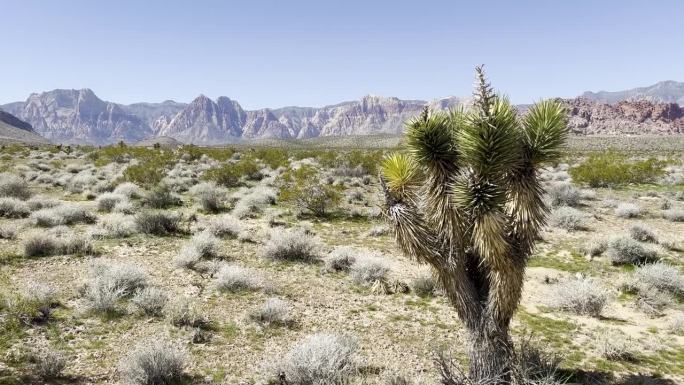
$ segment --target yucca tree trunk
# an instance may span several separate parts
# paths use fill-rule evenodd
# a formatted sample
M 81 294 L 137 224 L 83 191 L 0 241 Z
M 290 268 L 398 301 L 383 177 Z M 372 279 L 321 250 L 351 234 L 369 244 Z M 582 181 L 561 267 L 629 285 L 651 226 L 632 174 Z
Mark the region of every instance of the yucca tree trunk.
M 468 351 L 469 359 L 469 378 L 476 384 L 511 384 L 512 360 L 512 342 L 507 330 L 486 330 L 488 329 L 475 330 L 467 329 L 469 336 L 469 347 Z

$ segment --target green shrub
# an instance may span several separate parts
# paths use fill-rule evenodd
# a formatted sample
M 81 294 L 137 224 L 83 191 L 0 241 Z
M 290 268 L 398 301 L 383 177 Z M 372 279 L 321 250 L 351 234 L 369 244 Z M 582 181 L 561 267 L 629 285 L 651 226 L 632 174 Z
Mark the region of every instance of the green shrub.
M 199 147 L 195 145 L 185 145 L 179 150 L 179 154 L 185 159 L 193 161 L 198 160 L 204 155 L 209 157 L 218 161 L 225 161 L 231 158 L 234 154 L 235 150 L 231 148 L 217 148 Z
M 254 160 L 250 158 L 246 158 L 234 163 L 228 163 L 206 171 L 201 178 L 204 180 L 217 182 L 216 184 L 227 187 L 237 187 L 243 184 L 242 181 L 243 178 L 257 180 L 261 177 L 258 166 Z
M 123 179 L 127 181 L 135 183 L 142 186 L 153 186 L 159 184 L 166 174 L 169 163 L 165 160 L 161 158 L 153 158 L 141 162 L 136 165 L 132 165 L 126 168 L 123 173 Z
M 575 182 L 580 183 L 585 183 L 592 187 L 608 187 L 622 185 L 632 183 L 652 183 L 665 173 L 666 161 L 661 161 L 654 158 L 638 161 L 629 161 L 625 156 L 612 152 L 592 155 L 580 165 L 569 170 L 569 172 Z
M 280 201 L 290 202 L 302 210 L 310 211 L 314 216 L 321 217 L 326 215 L 329 209 L 333 208 L 340 202 L 342 195 L 338 188 L 325 184 L 321 183 L 317 170 L 311 166 L 303 166 L 295 170 L 289 170 L 282 175 L 279 196 Z
M 254 157 L 260 159 L 261 161 L 272 169 L 276 169 L 279 167 L 284 167 L 288 165 L 288 154 L 286 150 L 279 148 L 265 148 L 254 151 Z

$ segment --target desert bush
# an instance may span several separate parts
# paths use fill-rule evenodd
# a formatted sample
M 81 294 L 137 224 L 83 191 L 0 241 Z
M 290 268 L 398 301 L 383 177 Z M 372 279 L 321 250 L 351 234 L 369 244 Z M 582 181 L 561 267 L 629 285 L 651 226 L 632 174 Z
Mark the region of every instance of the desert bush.
M 67 364 L 67 358 L 63 353 L 52 348 L 44 347 L 35 352 L 32 357 L 34 362 L 36 372 L 41 379 L 48 380 L 55 379 L 60 377 Z
M 171 188 L 166 184 L 161 184 L 156 186 L 142 197 L 142 204 L 145 206 L 156 209 L 165 209 L 173 206 L 177 206 L 182 203 L 180 198 L 172 192 Z
M 24 242 L 23 247 L 25 256 L 30 257 L 42 257 L 54 255 L 59 251 L 59 243 L 57 239 L 50 234 L 44 233 L 32 233 Z
M 604 239 L 600 238 L 594 238 L 585 245 L 581 246 L 580 251 L 591 258 L 600 256 L 607 250 L 608 246 L 608 241 Z
M 597 340 L 598 342 L 598 354 L 602 357 L 614 361 L 631 361 L 635 359 L 635 356 L 632 347 L 635 343 L 626 335 L 618 330 L 614 330 L 610 332 L 603 332 Z
M 123 201 L 127 201 L 128 199 L 127 197 L 121 194 L 117 193 L 104 193 L 100 195 L 96 198 L 97 206 L 99 211 L 109 212 L 113 210 L 116 205 Z
M 276 203 L 276 194 L 272 189 L 261 186 L 254 189 L 250 192 L 239 198 L 233 210 L 233 215 L 239 218 L 244 218 L 261 212 L 263 206 Z
M 551 296 L 549 305 L 559 309 L 572 312 L 576 314 L 587 315 L 598 317 L 602 314 L 603 310 L 608 302 L 608 293 L 596 280 L 589 278 L 580 278 L 576 279 L 569 279 L 557 284 Z
M 23 179 L 16 175 L 4 172 L 0 174 L 0 197 L 11 197 L 24 200 L 28 199 L 32 195 L 30 190 L 27 182 Z
M 168 319 L 172 325 L 181 327 L 202 328 L 209 324 L 209 319 L 203 315 L 198 305 L 187 297 L 181 297 L 167 306 L 165 311 Z
M 579 166 L 571 168 L 569 172 L 573 179 L 577 183 L 585 183 L 592 187 L 606 187 L 622 185 L 632 183 L 652 183 L 657 181 L 665 172 L 666 162 L 651 158 L 641 161 L 629 161 L 625 156 L 612 152 L 603 152 L 605 153 L 593 154 Z
M 657 253 L 652 249 L 644 247 L 642 244 L 628 237 L 617 237 L 610 240 L 606 252 L 608 256 L 613 264 L 635 264 L 657 260 Z
M 648 242 L 657 243 L 658 241 L 657 237 L 652 229 L 646 225 L 641 223 L 638 223 L 631 226 L 629 230 L 629 233 L 632 239 L 642 242 Z
M 359 251 L 351 247 L 347 246 L 340 246 L 331 251 L 325 260 L 326 270 L 332 272 L 340 272 L 338 271 L 348 272 L 353 264 L 356 262 L 356 255 L 358 255 Z
M 58 251 L 62 254 L 73 254 L 82 255 L 95 254 L 95 248 L 92 242 L 87 236 L 78 234 L 73 234 L 68 236 L 64 236 L 58 239 Z
M 283 359 L 278 368 L 278 372 L 283 374 L 288 384 L 295 385 L 315 385 L 320 384 L 339 385 L 348 383 L 352 376 L 357 373 L 358 365 L 356 356 L 357 348 L 357 343 L 351 336 L 323 333 L 318 333 L 309 336 L 298 342 Z
M 162 315 L 165 307 L 168 302 L 168 296 L 164 290 L 160 288 L 150 286 L 136 292 L 131 301 L 137 308 L 145 314 L 153 316 L 157 316 Z
M 118 194 L 127 198 L 131 199 L 137 199 L 142 197 L 142 190 L 139 186 L 134 183 L 130 182 L 125 182 L 120 184 L 114 189 L 113 193 Z
M 137 225 L 134 217 L 117 213 L 115 213 L 102 217 L 100 220 L 99 225 L 103 232 L 105 237 L 116 238 L 124 238 L 133 235 L 137 232 Z
M 179 384 L 183 377 L 183 372 L 186 366 L 187 354 L 179 345 L 164 339 L 156 338 L 151 338 L 136 345 L 132 351 L 128 352 L 120 362 L 118 370 L 121 379 L 123 383 L 133 385 L 156 385 Z
M 219 185 L 226 187 L 237 187 L 243 184 L 243 178 L 255 180 L 260 179 L 259 167 L 253 159 L 249 158 L 245 158 L 235 163 L 227 163 L 215 168 L 210 169 L 204 172 L 202 179 L 205 180 L 214 182 Z
M 556 207 L 563 206 L 567 206 L 574 207 L 580 204 L 581 195 L 580 191 L 568 183 L 557 183 L 550 186 L 547 191 L 551 201 L 551 206 Z
M 272 325 L 277 326 L 288 326 L 292 324 L 294 320 L 291 314 L 291 307 L 288 302 L 277 298 L 269 298 L 265 303 L 251 310 L 248 314 L 248 318 L 254 322 L 268 326 Z
M 96 216 L 85 208 L 78 205 L 65 205 L 67 204 L 49 208 L 43 209 L 33 212 L 31 216 L 37 225 L 43 227 L 52 227 L 62 225 L 72 225 L 78 223 L 84 223 L 88 224 L 93 223 L 97 220 Z
M 219 239 L 217 238 L 211 233 L 207 231 L 203 231 L 193 236 L 190 240 L 181 250 L 179 254 L 174 260 L 175 264 L 179 267 L 193 268 L 202 258 L 213 258 L 219 256 L 221 245 Z
M 262 248 L 261 254 L 265 259 L 281 261 L 297 261 L 311 263 L 320 259 L 320 242 L 313 236 L 302 231 L 296 230 L 287 230 L 283 231 L 272 231 L 270 237 Z
M 296 169 L 286 171 L 281 177 L 279 199 L 285 202 L 290 202 L 300 209 L 311 213 L 316 216 L 325 216 L 330 209 L 335 207 L 340 201 L 342 196 L 338 189 L 332 186 L 321 183 L 319 174 L 315 167 L 305 165 Z
M 663 211 L 662 214 L 665 219 L 671 222 L 684 222 L 684 210 L 678 209 L 669 209 Z
M 662 310 L 673 305 L 673 299 L 668 293 L 658 290 L 654 287 L 648 286 L 641 286 L 637 292 L 636 307 L 651 317 L 657 317 L 662 315 Z
M 638 205 L 631 203 L 620 203 L 615 209 L 615 215 L 620 218 L 634 218 L 640 216 L 642 213 L 642 209 Z
M 254 272 L 248 269 L 232 265 L 223 265 L 218 271 L 216 275 L 216 285 L 219 290 L 230 292 L 251 291 L 260 289 L 263 285 L 260 278 L 257 277 Z
M 58 200 L 49 198 L 39 197 L 33 197 L 27 201 L 26 201 L 31 211 L 34 211 L 45 208 L 51 208 L 62 204 L 62 202 Z
M 29 205 L 23 201 L 16 198 L 10 197 L 2 197 L 0 200 L 0 217 L 11 218 L 24 218 L 29 216 L 31 212 Z
M 29 281 L 23 288 L 18 296 L 6 299 L 9 309 L 7 314 L 13 313 L 25 321 L 34 322 L 43 322 L 49 320 L 53 313 L 53 308 L 59 304 L 56 287 L 50 284 L 36 281 Z
M 190 194 L 205 212 L 218 212 L 223 208 L 226 197 L 225 190 L 216 186 L 216 184 L 209 182 L 205 182 L 194 186 L 188 190 Z
M 21 227 L 18 226 L 12 223 L 7 223 L 5 224 L 0 224 L 0 239 L 15 239 L 17 235 L 17 234 Z
M 385 280 L 390 270 L 383 258 L 381 256 L 368 253 L 358 256 L 355 263 L 350 267 L 350 274 L 354 281 L 359 284 L 371 284 L 379 280 Z
M 569 207 L 558 207 L 551 212 L 550 221 L 552 225 L 569 231 L 581 230 L 586 229 L 587 216 L 582 211 Z
M 117 311 L 119 301 L 125 297 L 125 289 L 115 284 L 117 283 L 105 277 L 97 277 L 87 284 L 84 289 L 83 294 L 84 306 L 86 310 L 98 313 L 112 313 Z
M 437 283 L 435 279 L 431 273 L 427 271 L 414 278 L 411 282 L 411 287 L 414 293 L 420 297 L 429 297 L 434 295 L 438 287 Z
M 222 215 L 210 219 L 205 228 L 205 230 L 218 237 L 228 237 L 233 238 L 237 237 L 240 232 L 244 230 L 244 226 L 242 222 L 237 218 L 231 215 Z
M 94 279 L 101 279 L 113 282 L 115 286 L 121 288 L 126 296 L 132 295 L 135 291 L 146 287 L 148 280 L 148 274 L 141 268 L 135 265 L 127 263 L 105 262 L 101 262 L 92 266 L 91 273 Z
M 680 295 L 684 294 L 684 278 L 677 267 L 661 262 L 649 264 L 645 264 L 637 267 L 634 271 L 634 278 L 636 285 L 644 285 L 655 288 L 660 291 L 671 293 L 676 295 Z
M 135 216 L 135 221 L 138 229 L 141 233 L 162 236 L 180 232 L 180 215 L 175 213 L 157 210 L 150 210 L 148 211 L 144 211 Z

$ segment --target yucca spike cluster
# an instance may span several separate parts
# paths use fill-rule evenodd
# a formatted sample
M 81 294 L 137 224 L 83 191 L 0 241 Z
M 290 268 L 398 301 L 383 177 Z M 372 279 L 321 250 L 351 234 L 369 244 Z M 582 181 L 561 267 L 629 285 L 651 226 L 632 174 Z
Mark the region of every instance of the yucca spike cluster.
M 407 125 L 406 138 L 408 152 L 389 155 L 384 161 L 381 175 L 386 198 L 386 215 L 395 232 L 396 238 L 405 254 L 431 266 L 460 317 L 475 339 L 490 338 L 508 341 L 508 327 L 521 296 L 525 265 L 548 213 L 543 198 L 544 191 L 538 178 L 538 171 L 543 164 L 557 159 L 567 135 L 566 112 L 559 102 L 550 100 L 536 103 L 522 118 L 506 98 L 496 95 L 486 78 L 482 67 L 476 67 L 476 86 L 472 108 L 445 112 L 425 111 Z M 478 378 L 486 373 L 500 375 L 501 368 L 474 372 Z

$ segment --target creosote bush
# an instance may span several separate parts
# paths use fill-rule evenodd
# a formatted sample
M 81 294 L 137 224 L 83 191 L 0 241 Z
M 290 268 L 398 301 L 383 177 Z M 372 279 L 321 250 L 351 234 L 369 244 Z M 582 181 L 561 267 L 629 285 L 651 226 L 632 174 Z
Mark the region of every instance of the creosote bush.
M 186 366 L 187 354 L 183 348 L 178 344 L 162 338 L 149 338 L 135 346 L 132 351 L 128 352 L 119 363 L 119 374 L 123 383 L 131 385 L 163 385 L 180 383 L 183 377 L 183 372 Z
M 280 261 L 294 261 L 311 263 L 320 260 L 320 243 L 318 239 L 300 230 L 286 230 L 284 231 L 275 231 L 271 232 L 270 237 L 262 248 L 261 253 L 262 257 L 266 259 Z
M 602 152 L 604 153 L 593 154 L 579 166 L 570 169 L 570 174 L 576 183 L 585 183 L 592 187 L 610 187 L 628 184 L 652 183 L 656 181 L 665 173 L 664 169 L 666 162 L 651 158 L 640 161 L 630 161 L 623 155 L 613 152 Z
M 288 384 L 295 385 L 313 385 L 320 384 L 339 385 L 346 384 L 358 372 L 357 351 L 357 344 L 354 338 L 346 335 L 320 333 L 309 336 L 298 342 L 282 360 L 277 370 L 283 375 Z
M 298 168 L 286 171 L 281 177 L 281 183 L 279 195 L 280 200 L 291 203 L 301 210 L 308 212 L 318 217 L 324 217 L 330 210 L 335 208 L 340 202 L 342 195 L 336 187 L 321 183 L 319 173 L 317 169 L 308 165 L 304 165 Z

